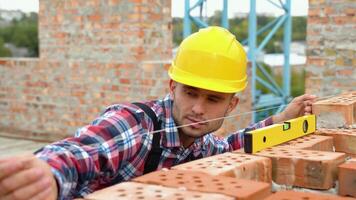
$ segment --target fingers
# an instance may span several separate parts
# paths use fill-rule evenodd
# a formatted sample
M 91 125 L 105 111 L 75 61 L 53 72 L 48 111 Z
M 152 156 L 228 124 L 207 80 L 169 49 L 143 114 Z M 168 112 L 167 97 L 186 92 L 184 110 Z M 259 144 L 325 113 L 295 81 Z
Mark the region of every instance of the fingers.
M 29 200 L 43 200 L 48 199 L 49 196 L 50 198 L 52 191 L 50 187 L 48 188 L 34 197 Z
M 318 96 L 309 94 L 306 94 L 302 95 L 296 98 L 299 98 L 300 101 L 312 101 L 312 102 L 316 100 L 318 98 L 316 97 Z
M 35 197 L 34 199 L 47 199 L 49 195 L 52 191 L 52 177 L 46 173 L 47 168 L 40 165 L 40 161 L 39 163 L 34 156 L 18 156 L 20 157 L 1 159 L 0 162 L 0 199 L 3 200 L 11 199 L 15 200 L 22 199 L 29 199 Z
M 50 183 L 50 179 L 46 177 L 41 178 L 43 179 L 38 180 L 32 184 L 29 185 L 6 195 L 1 199 L 8 200 L 26 200 L 30 198 L 33 199 L 39 200 L 44 199 L 48 197 L 51 191 Z
M 24 164 L 21 162 L 15 162 L 5 161 L 1 163 L 0 164 L 0 182 L 1 184 L 1 180 L 12 175 L 13 174 L 20 171 L 24 169 Z
M 305 107 L 304 112 L 305 115 L 312 114 L 312 107 L 308 106 L 309 107 Z
M 7 157 L 5 158 L 0 158 L 0 164 L 8 161 L 14 158 Z
M 44 173 L 41 169 L 31 168 L 32 169 L 28 169 L 20 171 L 0 181 L 0 195 L 4 195 L 11 192 L 23 187 L 25 187 L 38 180 L 42 177 L 43 177 Z

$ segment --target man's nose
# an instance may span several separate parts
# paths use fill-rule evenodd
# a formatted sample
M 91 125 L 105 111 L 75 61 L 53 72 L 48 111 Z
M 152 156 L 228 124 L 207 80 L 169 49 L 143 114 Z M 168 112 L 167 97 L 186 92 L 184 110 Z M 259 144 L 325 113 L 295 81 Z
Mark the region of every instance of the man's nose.
M 193 113 L 197 115 L 201 115 L 204 114 L 205 109 L 204 108 L 204 104 L 202 100 L 198 99 L 198 100 L 194 102 L 194 104 L 192 108 Z

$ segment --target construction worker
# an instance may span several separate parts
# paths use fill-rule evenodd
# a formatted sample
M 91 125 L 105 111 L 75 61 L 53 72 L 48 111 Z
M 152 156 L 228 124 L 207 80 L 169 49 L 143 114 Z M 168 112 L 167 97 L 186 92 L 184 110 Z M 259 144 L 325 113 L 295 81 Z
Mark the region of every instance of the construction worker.
M 75 137 L 71 137 L 46 146 L 36 152 L 35 156 L 21 156 L 0 160 L 0 200 L 29 199 L 68 199 L 84 196 L 96 190 L 134 178 L 148 172 L 165 168 L 196 159 L 235 150 L 243 147 L 243 130 L 238 131 L 225 138 L 215 136 L 213 132 L 220 128 L 224 119 L 236 106 L 239 100 L 238 94 L 247 87 L 247 58 L 242 46 L 229 31 L 219 27 L 208 27 L 193 34 L 183 41 L 168 73 L 171 79 L 169 83 L 169 94 L 163 99 L 142 104 L 119 104 L 108 107 L 103 114 L 90 124 L 78 130 Z M 311 113 L 311 105 L 316 97 L 312 95 L 303 95 L 294 99 L 283 112 L 252 125 L 247 128 L 254 129 L 267 126 L 277 122 L 288 120 L 302 115 Z

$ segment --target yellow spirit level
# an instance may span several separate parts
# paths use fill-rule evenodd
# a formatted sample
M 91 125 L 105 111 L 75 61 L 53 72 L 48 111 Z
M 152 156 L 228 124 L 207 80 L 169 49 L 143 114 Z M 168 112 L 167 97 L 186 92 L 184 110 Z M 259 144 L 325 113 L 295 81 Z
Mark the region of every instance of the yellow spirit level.
M 273 146 L 295 139 L 309 134 L 315 132 L 316 128 L 316 119 L 315 115 L 307 115 L 287 121 L 282 124 L 276 124 L 259 129 L 254 130 L 245 132 L 244 139 L 244 149 L 246 153 L 254 153 L 269 147 Z

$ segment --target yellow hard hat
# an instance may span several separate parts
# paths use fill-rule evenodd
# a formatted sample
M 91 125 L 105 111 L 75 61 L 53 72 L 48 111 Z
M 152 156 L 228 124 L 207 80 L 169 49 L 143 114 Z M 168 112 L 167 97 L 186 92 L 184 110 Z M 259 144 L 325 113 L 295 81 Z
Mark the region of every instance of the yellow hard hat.
M 225 93 L 234 93 L 244 90 L 247 84 L 247 75 L 246 71 L 247 65 L 247 59 L 246 54 L 241 44 L 236 40 L 235 36 L 225 29 L 220 27 L 214 26 L 202 29 L 197 32 L 184 39 L 180 46 L 176 56 L 171 65 L 168 72 L 170 78 L 177 82 L 187 85 L 203 89 Z

